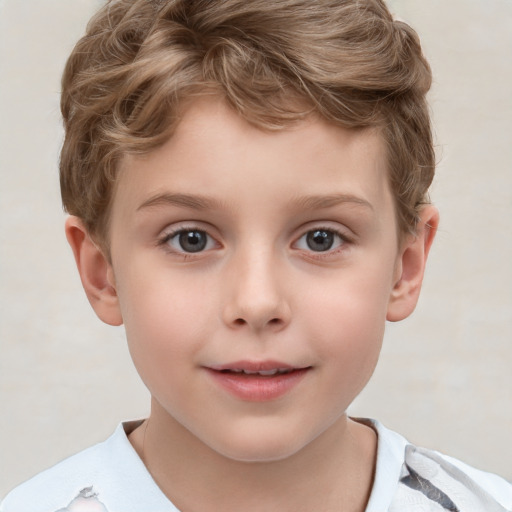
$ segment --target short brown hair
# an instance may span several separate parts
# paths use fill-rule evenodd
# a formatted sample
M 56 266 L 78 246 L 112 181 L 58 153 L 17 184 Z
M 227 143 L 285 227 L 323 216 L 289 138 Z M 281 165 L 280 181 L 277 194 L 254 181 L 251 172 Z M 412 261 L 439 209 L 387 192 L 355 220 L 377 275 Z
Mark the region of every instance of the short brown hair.
M 425 97 L 431 83 L 430 68 L 422 53 L 417 34 L 406 23 L 394 21 L 382 0 L 132 0 L 111 0 L 90 20 L 86 35 L 80 39 L 69 58 L 64 72 L 61 105 L 66 131 L 60 162 L 61 189 L 64 207 L 68 212 L 81 218 L 91 234 L 101 242 L 106 242 L 109 211 L 119 161 L 123 154 L 148 152 L 165 142 L 179 119 L 184 102 L 211 90 L 224 96 L 231 106 L 250 122 L 265 129 L 279 129 L 314 112 L 331 122 L 349 128 L 379 127 L 387 146 L 390 183 L 395 200 L 400 232 L 414 231 L 421 205 L 428 201 L 427 191 L 433 178 L 435 161 L 428 107 Z

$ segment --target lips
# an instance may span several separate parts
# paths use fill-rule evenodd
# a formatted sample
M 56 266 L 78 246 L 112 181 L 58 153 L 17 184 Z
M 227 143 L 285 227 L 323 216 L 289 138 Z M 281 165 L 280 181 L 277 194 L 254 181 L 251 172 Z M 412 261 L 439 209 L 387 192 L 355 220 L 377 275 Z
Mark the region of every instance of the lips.
M 303 379 L 312 367 L 296 367 L 276 361 L 255 362 L 245 361 L 233 363 L 206 368 L 213 382 L 222 389 L 238 399 L 250 402 L 262 402 L 275 400 L 282 397 L 293 390 Z

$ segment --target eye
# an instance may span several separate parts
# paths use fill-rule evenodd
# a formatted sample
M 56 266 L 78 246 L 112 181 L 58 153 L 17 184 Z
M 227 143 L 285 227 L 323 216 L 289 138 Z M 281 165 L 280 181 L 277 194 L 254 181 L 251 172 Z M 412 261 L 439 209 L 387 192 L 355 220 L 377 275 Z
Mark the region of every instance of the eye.
M 327 229 L 316 229 L 306 232 L 296 243 L 296 248 L 304 250 L 310 250 L 316 252 L 325 252 L 342 245 L 345 241 L 343 237 L 340 234 L 333 230 Z
M 162 242 L 168 245 L 176 252 L 197 253 L 215 247 L 215 242 L 205 231 L 194 229 L 183 229 L 167 235 Z

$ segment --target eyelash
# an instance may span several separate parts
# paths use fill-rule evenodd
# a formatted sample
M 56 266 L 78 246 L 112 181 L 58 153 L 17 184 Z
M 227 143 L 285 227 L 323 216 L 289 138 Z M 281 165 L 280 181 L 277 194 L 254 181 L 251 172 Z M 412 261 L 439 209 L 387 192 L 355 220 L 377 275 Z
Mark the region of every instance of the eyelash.
M 157 245 L 163 247 L 169 252 L 180 256 L 186 259 L 191 259 L 199 256 L 213 247 L 206 247 L 213 242 L 218 248 L 220 245 L 206 230 L 196 227 L 181 226 L 171 231 L 167 232 L 157 241 Z M 297 249 L 307 253 L 310 258 L 320 259 L 328 257 L 346 249 L 347 245 L 353 243 L 353 240 L 344 233 L 339 230 L 332 227 L 320 226 L 316 226 L 306 231 L 292 243 L 292 247 L 297 245 L 303 239 L 312 233 L 319 232 L 329 233 L 338 239 L 338 246 L 333 249 L 330 247 L 324 251 L 315 251 L 310 248 Z M 170 246 L 169 242 L 175 238 L 186 233 L 200 233 L 207 237 L 206 246 L 195 252 L 193 251 L 179 250 Z
M 302 249 L 307 253 L 309 258 L 320 259 L 327 258 L 347 249 L 347 245 L 351 244 L 353 240 L 347 236 L 347 234 L 333 227 L 321 226 L 314 226 L 313 228 L 306 231 L 298 238 L 296 240 L 293 245 L 297 245 L 298 242 L 308 236 L 309 234 L 322 232 L 331 234 L 338 238 L 338 243 L 337 247 L 331 248 L 330 247 L 324 251 L 315 251 L 310 248 L 308 249 Z
M 179 250 L 171 246 L 170 243 L 175 237 L 189 233 L 200 233 L 207 237 L 206 245 L 211 244 L 212 240 L 217 246 L 218 244 L 212 236 L 208 234 L 205 229 L 194 227 L 186 227 L 180 226 L 180 227 L 166 233 L 158 240 L 157 245 L 165 248 L 169 253 L 176 254 L 186 259 L 194 258 L 207 250 L 209 250 L 204 247 L 196 252 L 192 251 Z

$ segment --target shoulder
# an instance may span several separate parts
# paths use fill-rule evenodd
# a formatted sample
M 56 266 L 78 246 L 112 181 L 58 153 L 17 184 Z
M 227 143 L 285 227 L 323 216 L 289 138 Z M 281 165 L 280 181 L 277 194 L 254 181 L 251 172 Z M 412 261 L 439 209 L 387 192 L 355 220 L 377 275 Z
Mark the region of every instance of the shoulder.
M 480 485 L 489 495 L 493 496 L 507 508 L 507 510 L 512 510 L 512 483 L 495 474 L 479 470 L 466 464 L 463 462 L 452 457 L 441 454 L 437 452 L 434 452 L 436 456 L 442 457 L 460 471 L 459 475 L 464 474 L 474 482 Z
M 508 512 L 512 510 L 512 484 L 497 475 L 478 470 L 458 460 L 435 451 L 414 446 L 398 434 L 387 429 L 377 422 L 372 422 L 372 426 L 376 429 L 379 439 L 376 473 L 374 487 L 367 511 L 380 510 L 384 502 L 389 512 L 435 510 L 456 510 L 462 512 L 484 511 L 489 512 Z
M 83 491 L 84 495 L 87 489 L 93 492 L 91 483 L 104 481 L 108 476 L 102 473 L 109 458 L 110 446 L 109 440 L 89 448 L 67 459 L 44 471 L 17 487 L 7 495 L 1 506 L 1 512 L 22 512 L 27 511 L 36 512 L 40 511 L 52 512 L 65 507 Z
M 125 429 L 131 425 L 126 424 L 118 427 L 112 436 L 105 441 L 89 448 L 59 463 L 22 484 L 9 493 L 0 506 L 0 512 L 72 512 L 79 509 L 84 510 L 83 505 L 88 504 L 87 510 L 98 512 L 111 512 L 115 510 L 131 511 L 142 494 L 147 503 L 155 504 L 154 510 L 159 510 L 163 504 L 166 510 L 170 509 L 169 504 L 150 476 L 145 467 L 128 440 Z

